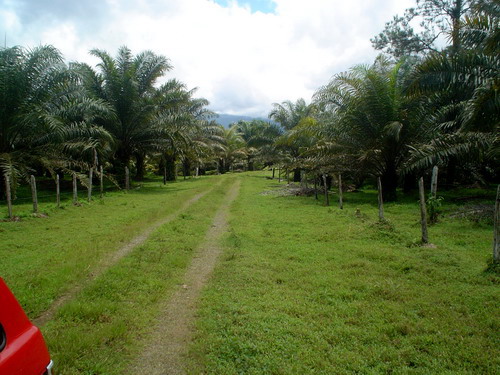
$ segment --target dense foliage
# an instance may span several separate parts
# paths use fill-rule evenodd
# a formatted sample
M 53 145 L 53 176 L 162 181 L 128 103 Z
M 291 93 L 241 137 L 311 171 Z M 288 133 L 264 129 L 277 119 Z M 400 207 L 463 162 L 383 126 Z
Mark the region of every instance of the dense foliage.
M 85 172 L 92 168 L 103 166 L 107 176 L 121 180 L 126 166 L 135 172 L 135 179 L 142 180 L 148 168 L 174 181 L 180 167 L 184 176 L 214 171 L 251 170 L 268 166 L 294 171 L 294 181 L 324 177 L 343 174 L 344 180 L 359 185 L 368 179 L 381 178 L 385 199 L 396 199 L 397 187 L 412 188 L 416 175 L 426 174 L 433 165 L 440 165 L 440 174 L 448 185 L 458 183 L 485 183 L 498 181 L 500 104 L 499 4 L 490 0 L 416 0 L 416 7 L 408 9 L 402 17 L 396 16 L 372 42 L 376 48 L 385 52 L 370 66 L 356 66 L 346 72 L 338 74 L 316 92 L 310 104 L 303 99 L 274 103 L 269 116 L 270 122 L 259 120 L 241 121 L 226 129 L 216 123 L 215 114 L 207 109 L 209 103 L 176 79 L 167 79 L 164 75 L 173 68 L 166 57 L 147 51 L 135 55 L 126 47 L 121 47 L 115 57 L 97 48 L 89 52 L 100 60 L 96 67 L 81 63 L 65 64 L 62 55 L 51 45 L 28 50 L 18 47 L 0 49 L 0 160 L 1 178 L 9 177 L 14 190 L 19 180 L 33 174 Z M 413 29 L 418 19 L 422 23 L 418 33 Z
M 281 125 L 285 133 L 276 144 L 276 148 L 284 150 L 288 157 L 281 159 L 282 166 L 310 172 L 315 176 L 343 173 L 357 186 L 368 178 L 381 177 L 384 199 L 396 200 L 396 188 L 401 187 L 408 189 L 415 185 L 416 175 L 426 175 L 434 165 L 439 165 L 446 184 L 480 183 L 497 182 L 499 177 L 500 77 L 499 17 L 500 9 L 498 2 L 490 1 L 441 0 L 437 1 L 418 0 L 416 8 L 408 9 L 404 17 L 395 17 L 373 41 L 376 48 L 385 50 L 389 55 L 380 55 L 372 66 L 355 66 L 347 72 L 335 75 L 329 83 L 319 89 L 309 105 L 301 99 L 295 103 L 288 101 L 275 105 L 269 116 Z M 416 35 L 409 21 L 421 17 L 423 32 Z M 440 49 L 434 43 L 439 36 L 446 36 L 450 44 Z
M 177 161 L 183 161 L 185 173 L 190 174 L 192 161 L 199 166 L 207 160 L 216 159 L 221 149 L 225 149 L 222 128 L 210 121 L 214 114 L 207 109 L 208 100 L 194 97 L 195 90 L 188 90 L 184 84 L 174 79 L 166 80 L 164 75 L 172 68 L 167 58 L 147 50 L 135 56 L 127 47 L 121 47 L 116 57 L 97 49 L 89 52 L 100 60 L 96 67 L 81 63 L 66 64 L 60 52 L 52 46 L 42 46 L 29 50 L 18 47 L 0 49 L 0 177 L 1 181 L 0 190 L 4 189 L 7 177 L 14 192 L 19 182 L 32 174 L 39 175 L 49 174 L 53 176 L 76 173 L 81 177 L 91 168 L 104 167 L 104 171 L 109 178 L 120 181 L 126 166 L 134 171 L 136 179 L 143 179 L 147 165 L 175 180 Z M 159 86 L 160 79 L 166 82 Z

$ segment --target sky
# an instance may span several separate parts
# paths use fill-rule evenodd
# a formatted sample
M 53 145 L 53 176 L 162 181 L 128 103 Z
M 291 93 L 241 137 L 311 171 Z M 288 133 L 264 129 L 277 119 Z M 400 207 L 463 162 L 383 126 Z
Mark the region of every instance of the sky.
M 191 88 L 198 87 L 197 96 L 210 100 L 210 109 L 220 113 L 266 117 L 274 103 L 302 98 L 309 102 L 316 89 L 326 84 L 335 75 L 357 64 L 370 64 L 379 53 L 371 47 L 370 38 L 382 31 L 385 23 L 415 3 L 410 0 L 158 0 L 0 0 L 0 33 L 7 47 L 19 45 L 27 48 L 50 43 L 60 50 L 68 61 L 81 61 L 95 65 L 98 61 L 87 52 L 94 48 L 104 49 L 114 56 L 120 46 L 127 45 L 135 55 L 147 49 L 168 57 L 173 68 L 164 79 L 177 78 Z

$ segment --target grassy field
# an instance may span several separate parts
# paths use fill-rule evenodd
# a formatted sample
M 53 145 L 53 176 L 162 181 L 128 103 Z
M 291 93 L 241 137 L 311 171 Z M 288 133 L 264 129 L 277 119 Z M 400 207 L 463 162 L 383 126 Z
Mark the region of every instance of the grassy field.
M 225 251 L 200 301 L 195 335 L 186 364 L 191 374 L 496 374 L 499 368 L 499 278 L 497 273 L 485 270 L 491 251 L 492 223 L 454 218 L 447 215 L 429 230 L 430 240 L 436 247 L 419 247 L 419 212 L 416 196 L 407 197 L 396 203 L 385 204 L 387 223 L 378 223 L 376 193 L 372 190 L 344 194 L 344 210 L 338 210 L 333 194 L 331 207 L 325 207 L 313 197 L 280 196 L 276 193 L 285 185 L 265 178 L 266 172 L 194 178 L 165 186 L 152 179 L 135 191 L 110 193 L 102 200 L 76 207 L 66 202 L 61 210 L 48 201 L 41 204 L 41 211 L 48 213 L 48 218 L 31 218 L 29 205 L 16 208 L 23 213 L 22 222 L 0 222 L 0 272 L 31 317 L 36 317 L 50 306 L 52 301 L 76 285 L 84 285 L 78 294 L 60 308 L 52 319 L 41 327 L 56 365 L 56 374 L 124 374 L 146 345 L 162 304 L 172 294 L 205 234 L 230 185 L 237 179 L 241 180 L 240 194 L 231 208 L 230 229 L 224 240 Z M 206 195 L 185 209 L 173 220 L 154 231 L 149 239 L 96 277 L 91 276 L 100 262 L 155 222 L 179 210 L 184 202 L 205 191 Z M 448 215 L 465 203 L 459 197 L 466 195 L 482 196 L 492 202 L 491 192 L 466 190 L 446 193 L 443 209 Z M 362 215 L 354 215 L 357 207 Z
M 114 252 L 158 219 L 174 212 L 188 199 L 201 192 L 205 191 L 216 182 L 217 176 L 203 179 L 184 181 L 163 186 L 159 180 L 153 180 L 143 183 L 141 187 L 128 192 L 120 191 L 107 193 L 104 199 L 97 199 L 90 204 L 81 198 L 81 206 L 73 206 L 70 201 L 65 201 L 58 210 L 54 202 L 46 200 L 40 203 L 40 212 L 47 214 L 48 218 L 35 218 L 30 215 L 31 203 L 16 205 L 14 214 L 22 216 L 21 222 L 0 222 L 0 273 L 13 291 L 31 318 L 36 317 L 50 305 L 52 301 L 74 285 L 80 283 L 88 277 L 101 259 L 107 255 Z M 2 213 L 6 213 L 6 208 L 2 205 Z M 45 195 L 42 190 L 39 195 Z
M 191 374 L 384 374 L 493 374 L 499 372 L 499 292 L 497 275 L 484 271 L 491 251 L 492 225 L 457 219 L 445 219 L 430 228 L 430 240 L 437 248 L 415 246 L 419 238 L 419 213 L 416 197 L 385 205 L 387 224 L 377 224 L 376 192 L 346 193 L 343 211 L 334 206 L 324 207 L 310 197 L 283 197 L 261 192 L 278 189 L 277 183 L 253 175 L 245 178 L 240 198 L 233 207 L 230 233 L 227 238 L 225 254 L 211 283 L 204 293 L 199 314 L 197 337 L 191 349 Z M 449 195 L 444 210 L 455 209 Z M 355 208 L 360 208 L 361 217 L 354 216 Z

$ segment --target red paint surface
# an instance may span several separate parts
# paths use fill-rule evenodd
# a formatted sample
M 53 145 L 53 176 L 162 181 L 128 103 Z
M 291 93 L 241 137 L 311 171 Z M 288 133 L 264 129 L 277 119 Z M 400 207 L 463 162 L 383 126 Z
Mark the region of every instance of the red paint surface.
M 6 347 L 0 353 L 0 375 L 40 375 L 44 373 L 50 361 L 50 357 L 45 342 L 39 329 L 31 323 L 18 302 L 1 278 L 0 279 L 0 321 L 5 331 L 7 339 Z

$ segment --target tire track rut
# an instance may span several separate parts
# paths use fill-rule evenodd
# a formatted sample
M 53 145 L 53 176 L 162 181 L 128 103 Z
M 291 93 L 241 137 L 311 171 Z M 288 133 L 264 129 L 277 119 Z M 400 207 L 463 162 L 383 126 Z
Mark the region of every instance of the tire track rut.
M 172 221 L 185 210 L 211 192 L 222 183 L 222 179 L 210 189 L 196 195 L 185 202 L 179 209 L 151 225 L 140 234 L 111 254 L 103 259 L 94 269 L 85 280 L 77 284 L 54 300 L 50 307 L 37 317 L 31 320 L 36 325 L 40 327 L 52 319 L 59 308 L 72 299 L 87 286 L 120 260 L 131 252 L 135 248 L 143 244 L 156 229 Z
M 229 229 L 227 220 L 230 206 L 238 195 L 241 181 L 237 180 L 228 191 L 225 199 L 217 211 L 204 240 L 197 250 L 196 254 L 186 272 L 184 276 L 184 281 L 161 308 L 161 313 L 157 324 L 148 341 L 148 345 L 127 373 L 143 375 L 171 375 L 186 374 L 183 364 L 193 333 L 193 326 L 199 297 L 202 289 L 207 282 L 217 262 L 219 255 L 223 252 L 220 243 L 221 236 Z

